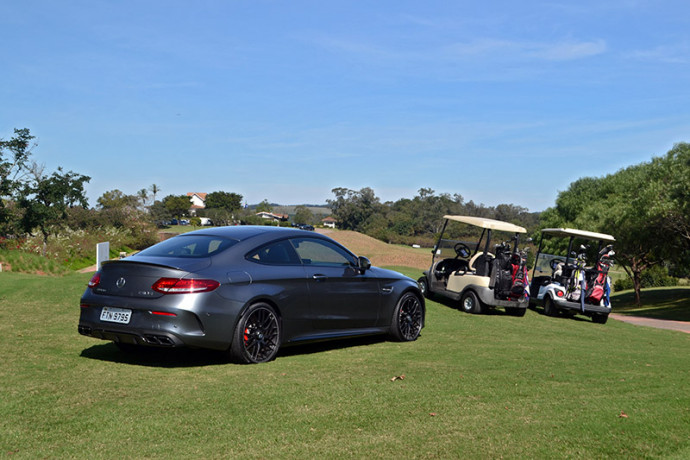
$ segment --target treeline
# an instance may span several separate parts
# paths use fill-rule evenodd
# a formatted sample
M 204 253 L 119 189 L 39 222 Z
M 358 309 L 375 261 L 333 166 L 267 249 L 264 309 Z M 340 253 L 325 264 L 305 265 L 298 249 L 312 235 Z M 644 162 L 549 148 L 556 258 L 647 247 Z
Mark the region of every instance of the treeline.
M 537 229 L 539 222 L 539 213 L 531 213 L 526 208 L 512 204 L 500 204 L 494 207 L 475 203 L 471 200 L 466 203 L 461 195 L 437 194 L 431 188 L 423 188 L 418 191 L 418 195 L 411 199 L 404 198 L 393 202 L 382 203 L 371 188 L 363 188 L 358 191 L 345 188 L 336 188 L 332 190 L 336 198 L 327 201 L 340 229 L 358 231 L 388 243 L 417 244 L 431 247 L 441 230 L 444 215 L 466 215 L 490 218 L 509 222 L 524 226 L 529 232 Z M 469 233 L 448 236 L 456 238 L 475 236 L 473 227 L 459 230 Z
M 0 235 L 2 244 L 6 244 L 7 237 L 13 238 L 20 235 L 40 233 L 42 241 L 42 252 L 45 256 L 49 237 L 65 226 L 69 219 L 69 210 L 78 207 L 87 208 L 84 186 L 91 178 L 71 171 L 65 172 L 60 168 L 49 174 L 45 172 L 45 167 L 31 159 L 32 150 L 36 145 L 29 129 L 14 129 L 14 136 L 8 140 L 0 139 Z

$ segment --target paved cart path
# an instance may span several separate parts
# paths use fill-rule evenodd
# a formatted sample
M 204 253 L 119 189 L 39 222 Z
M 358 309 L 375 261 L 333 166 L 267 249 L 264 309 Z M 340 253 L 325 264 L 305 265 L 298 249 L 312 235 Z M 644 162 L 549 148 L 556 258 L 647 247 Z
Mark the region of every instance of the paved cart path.
M 665 329 L 673 330 L 690 333 L 690 322 L 654 319 L 648 318 L 631 316 L 616 314 L 610 314 L 608 317 L 621 321 L 637 325 Z

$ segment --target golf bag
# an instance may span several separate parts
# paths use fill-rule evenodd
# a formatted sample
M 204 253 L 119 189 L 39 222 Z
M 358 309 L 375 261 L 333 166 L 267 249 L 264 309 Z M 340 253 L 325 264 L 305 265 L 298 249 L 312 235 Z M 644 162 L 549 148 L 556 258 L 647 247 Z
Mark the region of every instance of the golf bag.
M 495 247 L 496 256 L 493 261 L 492 274 L 492 278 L 489 286 L 494 288 L 496 298 L 505 299 L 509 297 L 510 295 L 512 284 L 512 268 L 511 261 L 510 246 L 504 243 Z
M 526 254 L 523 252 L 516 252 L 511 255 L 512 275 L 511 280 L 510 297 L 519 298 L 527 294 L 527 287 L 529 284 L 526 265 Z
M 495 292 L 496 297 L 502 299 L 518 299 L 527 294 L 528 279 L 526 265 L 526 255 L 522 252 L 510 252 L 510 246 L 506 243 L 496 246 L 496 257 L 493 262 L 493 271 L 492 282 Z
M 574 269 L 566 284 L 566 299 L 573 302 L 577 302 L 581 300 L 583 290 L 586 290 L 585 266 L 586 260 L 585 248 L 583 246 L 581 253 L 577 255 Z
M 614 254 L 611 244 L 600 251 L 595 274 L 595 279 L 590 283 L 590 287 L 587 291 L 586 298 L 587 303 L 594 304 L 599 304 L 603 298 L 610 289 L 608 285 L 609 281 L 608 273 L 610 268 L 613 263 L 611 258 Z

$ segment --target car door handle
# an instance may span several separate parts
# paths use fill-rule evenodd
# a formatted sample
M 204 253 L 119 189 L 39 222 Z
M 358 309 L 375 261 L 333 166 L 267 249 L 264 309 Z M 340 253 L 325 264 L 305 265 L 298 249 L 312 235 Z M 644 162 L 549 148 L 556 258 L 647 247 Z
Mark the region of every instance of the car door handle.
M 329 278 L 325 275 L 321 274 L 314 274 L 313 277 L 314 280 L 318 282 L 322 282 L 327 280 Z

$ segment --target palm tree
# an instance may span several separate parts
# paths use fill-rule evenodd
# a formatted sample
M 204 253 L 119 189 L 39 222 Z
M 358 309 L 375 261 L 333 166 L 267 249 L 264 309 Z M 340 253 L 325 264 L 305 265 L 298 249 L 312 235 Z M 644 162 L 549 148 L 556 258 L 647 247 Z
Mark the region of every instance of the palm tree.
M 161 191 L 160 187 L 155 184 L 152 184 L 149 188 L 148 190 L 151 191 L 151 192 L 153 196 L 153 203 L 157 202 L 156 201 L 156 195 Z

